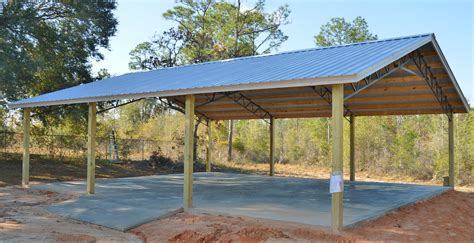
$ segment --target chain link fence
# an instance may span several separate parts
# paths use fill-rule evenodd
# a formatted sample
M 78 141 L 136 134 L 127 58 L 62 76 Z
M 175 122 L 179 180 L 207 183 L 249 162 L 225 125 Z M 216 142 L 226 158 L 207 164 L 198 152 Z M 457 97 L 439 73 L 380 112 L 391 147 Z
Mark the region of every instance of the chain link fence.
M 98 159 L 111 160 L 115 160 L 114 155 L 118 155 L 118 161 L 133 160 L 147 160 L 153 151 L 160 151 L 161 154 L 173 160 L 181 160 L 183 156 L 182 153 L 184 145 L 174 141 L 146 139 L 136 139 L 120 138 L 112 139 L 108 137 L 97 137 L 96 155 Z M 30 153 L 62 159 L 69 158 L 85 158 L 87 154 L 87 137 L 74 135 L 44 135 L 30 134 Z M 22 153 L 23 145 L 23 134 L 4 130 L 0 130 L 0 153 Z

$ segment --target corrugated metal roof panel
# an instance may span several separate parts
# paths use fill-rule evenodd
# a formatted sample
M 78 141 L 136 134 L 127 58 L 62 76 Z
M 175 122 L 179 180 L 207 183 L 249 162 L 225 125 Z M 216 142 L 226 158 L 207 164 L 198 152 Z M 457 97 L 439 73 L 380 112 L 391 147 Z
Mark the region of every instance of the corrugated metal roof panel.
M 125 97 L 138 94 L 144 97 L 148 94 L 167 96 L 174 93 L 170 91 L 181 91 L 180 94 L 195 93 L 197 89 L 203 92 L 208 88 L 218 87 L 226 91 L 238 90 L 241 85 L 257 85 L 252 88 L 257 90 L 261 84 L 271 84 L 275 82 L 286 81 L 283 85 L 297 86 L 301 80 L 310 80 L 316 84 L 328 84 L 328 82 L 355 82 L 361 79 L 360 74 L 371 73 L 380 68 L 423 45 L 433 40 L 433 34 L 420 35 L 322 48 L 317 48 L 267 55 L 231 59 L 144 72 L 134 72 L 46 94 L 15 102 L 9 104 L 10 107 L 20 107 L 89 102 L 105 100 L 109 97 Z M 95 99 L 100 96 L 103 99 Z

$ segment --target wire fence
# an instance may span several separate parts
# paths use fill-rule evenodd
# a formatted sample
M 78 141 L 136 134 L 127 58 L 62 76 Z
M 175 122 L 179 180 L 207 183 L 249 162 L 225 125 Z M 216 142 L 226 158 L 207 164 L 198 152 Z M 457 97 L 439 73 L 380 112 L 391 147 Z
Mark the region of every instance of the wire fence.
M 160 151 L 161 154 L 174 160 L 178 160 L 182 159 L 182 145 L 174 141 L 163 140 L 145 139 L 118 138 L 112 139 L 109 137 L 97 137 L 96 157 L 99 159 L 110 160 L 147 160 L 153 151 Z M 55 158 L 63 159 L 68 158 L 85 158 L 87 154 L 87 137 L 74 135 L 46 135 L 30 134 L 30 154 L 36 154 L 43 155 Z M 4 130 L 0 131 L 0 153 L 23 153 L 23 134 Z

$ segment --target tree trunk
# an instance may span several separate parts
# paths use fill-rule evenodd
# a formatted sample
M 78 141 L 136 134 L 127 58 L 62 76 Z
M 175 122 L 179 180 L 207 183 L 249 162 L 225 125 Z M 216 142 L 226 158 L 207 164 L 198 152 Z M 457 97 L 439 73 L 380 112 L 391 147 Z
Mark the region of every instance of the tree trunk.
M 232 161 L 232 147 L 233 131 L 233 125 L 234 121 L 232 120 L 230 120 L 229 123 L 228 141 L 228 161 Z

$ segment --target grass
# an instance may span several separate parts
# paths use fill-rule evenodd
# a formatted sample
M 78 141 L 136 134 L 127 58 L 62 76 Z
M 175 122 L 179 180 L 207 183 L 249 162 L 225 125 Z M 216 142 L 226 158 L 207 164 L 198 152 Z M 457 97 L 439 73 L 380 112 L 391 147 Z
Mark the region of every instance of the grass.
M 87 167 L 85 159 L 68 158 L 64 159 L 52 158 L 47 156 L 31 154 L 30 159 L 30 182 L 41 182 L 45 183 L 59 181 L 66 181 L 86 179 Z M 149 165 L 147 161 L 126 161 L 119 163 L 111 163 L 105 160 L 96 160 L 96 178 L 109 178 L 130 177 L 151 175 L 177 173 L 183 173 L 183 163 L 174 163 L 170 165 L 164 166 L 157 165 L 154 169 Z M 0 186 L 17 185 L 21 185 L 22 169 L 22 154 L 10 154 L 0 153 Z M 212 166 L 212 171 L 240 173 L 257 173 L 257 171 L 223 164 L 216 164 Z M 201 162 L 196 162 L 194 168 L 194 172 L 205 172 L 205 165 Z
M 50 158 L 46 156 L 32 154 L 30 164 L 30 182 L 50 182 L 86 179 L 87 168 L 85 159 L 64 159 Z M 151 175 L 177 173 L 183 173 L 183 163 L 174 163 L 171 165 L 151 167 L 147 161 L 127 161 L 120 163 L 111 163 L 105 160 L 96 160 L 96 178 L 112 178 L 142 176 Z M 0 186 L 17 185 L 21 185 L 22 167 L 22 158 L 21 154 L 10 154 L 0 153 Z M 275 176 L 314 178 L 328 179 L 330 175 L 330 168 L 326 167 L 298 164 L 275 164 Z M 254 174 L 267 175 L 269 168 L 268 164 L 256 163 L 219 162 L 212 164 L 212 171 L 221 172 Z M 367 172 L 356 172 L 356 181 L 378 181 L 404 183 L 415 183 L 422 184 L 441 185 L 439 181 L 425 180 L 416 180 L 410 177 L 376 176 Z M 201 162 L 196 162 L 194 168 L 194 172 L 201 172 L 205 171 L 205 165 Z M 465 191 L 474 191 L 474 187 L 471 186 L 467 187 L 456 187 Z M 344 176 L 347 181 L 350 177 L 346 172 Z

